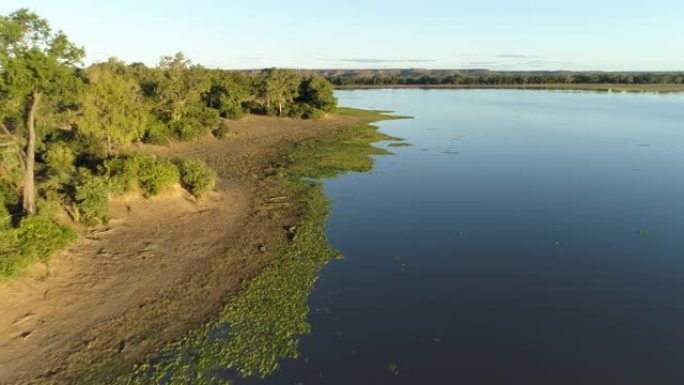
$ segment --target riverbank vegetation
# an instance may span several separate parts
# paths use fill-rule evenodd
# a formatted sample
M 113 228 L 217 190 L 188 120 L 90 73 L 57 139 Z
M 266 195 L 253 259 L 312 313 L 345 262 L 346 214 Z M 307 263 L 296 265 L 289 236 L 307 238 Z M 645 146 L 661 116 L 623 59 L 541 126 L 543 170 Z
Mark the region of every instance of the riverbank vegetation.
M 77 237 L 72 225 L 94 226 L 108 221 L 108 201 L 110 197 L 128 192 L 138 192 L 146 196 L 156 195 L 179 183 L 194 195 L 199 196 L 212 189 L 215 180 L 214 173 L 198 160 L 162 159 L 140 153 L 142 143 L 162 145 L 175 141 L 195 140 L 211 134 L 222 139 L 229 131 L 228 119 L 236 119 L 250 113 L 317 120 L 336 108 L 332 84 L 318 76 L 301 76 L 290 70 L 270 69 L 251 74 L 204 68 L 191 62 L 181 53 L 161 58 L 157 66 L 149 67 L 141 63 L 127 64 L 115 59 L 85 67 L 80 63 L 86 52 L 61 32 L 53 31 L 46 20 L 24 8 L 9 15 L 0 16 L 0 278 L 18 274 L 32 261 L 45 260 Z
M 332 178 L 347 172 L 365 172 L 373 169 L 373 155 L 387 155 L 389 151 L 372 146 L 373 142 L 396 139 L 380 133 L 369 123 L 379 120 L 399 118 L 382 114 L 378 111 L 365 111 L 350 109 L 340 109 L 340 115 L 357 117 L 359 123 L 329 131 L 324 134 L 283 146 L 266 172 L 265 178 L 284 187 L 302 217 L 295 227 L 288 228 L 289 240 L 280 245 L 273 252 L 274 258 L 258 276 L 244 283 L 237 294 L 229 298 L 218 319 L 174 342 L 168 344 L 132 372 L 116 377 L 115 384 L 142 384 L 163 382 L 167 383 L 224 384 L 232 377 L 265 377 L 278 369 L 280 360 L 298 357 L 298 337 L 309 332 L 307 299 L 323 266 L 341 255 L 329 246 L 325 234 L 325 221 L 329 213 L 329 203 L 322 190 L 320 178 Z M 103 369 L 85 377 L 83 383 L 100 383 L 113 374 L 107 369 L 120 366 L 115 363 L 104 362 L 97 366 Z
M 684 72 L 584 72 L 562 71 L 503 71 L 477 70 L 438 70 L 408 69 L 386 70 L 324 70 L 311 72 L 324 76 L 338 88 L 418 87 L 447 88 L 516 88 L 589 89 L 604 90 L 613 89 L 629 91 L 684 91 Z

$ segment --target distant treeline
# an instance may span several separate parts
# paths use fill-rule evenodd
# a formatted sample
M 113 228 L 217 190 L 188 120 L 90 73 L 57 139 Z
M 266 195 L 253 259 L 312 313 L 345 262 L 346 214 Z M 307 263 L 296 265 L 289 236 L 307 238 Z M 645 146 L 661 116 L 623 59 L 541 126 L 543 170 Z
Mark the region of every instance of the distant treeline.
M 54 222 L 60 212 L 88 226 L 108 221 L 108 197 L 134 189 L 145 195 L 153 195 L 178 182 L 193 194 L 198 195 L 212 188 L 213 173 L 202 162 L 179 159 L 170 161 L 135 153 L 130 145 L 136 143 L 164 144 L 170 141 L 191 140 L 212 134 L 221 138 L 228 130 L 227 122 L 221 118 L 238 118 L 247 112 L 310 119 L 319 118 L 337 107 L 332 84 L 322 77 L 314 74 L 303 76 L 291 70 L 267 69 L 250 74 L 207 68 L 193 64 L 180 53 L 162 58 L 157 66 L 149 67 L 140 63 L 127 64 L 115 59 L 85 67 L 80 64 L 85 54 L 83 48 L 73 43 L 60 31 L 53 31 L 46 20 L 25 8 L 8 15 L 0 15 L 0 277 L 14 274 L 31 260 L 48 256 L 75 236 L 72 230 Z
M 393 85 L 483 85 L 491 86 L 500 85 L 571 84 L 684 84 L 684 73 L 634 73 L 600 72 L 496 72 L 481 70 L 450 71 L 444 70 L 400 70 L 396 71 L 378 70 L 360 71 L 337 71 L 333 74 L 328 71 L 320 71 L 331 82 L 337 86 L 350 86 L 357 85 L 370 86 Z

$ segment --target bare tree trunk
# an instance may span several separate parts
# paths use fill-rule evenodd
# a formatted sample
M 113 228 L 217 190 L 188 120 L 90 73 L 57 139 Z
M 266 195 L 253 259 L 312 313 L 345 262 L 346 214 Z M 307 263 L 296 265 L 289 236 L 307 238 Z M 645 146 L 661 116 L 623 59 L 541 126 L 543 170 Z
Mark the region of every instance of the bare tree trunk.
M 32 102 L 27 121 L 28 137 L 25 160 L 24 180 L 23 193 L 23 207 L 27 214 L 35 214 L 36 210 L 35 185 L 34 172 L 35 174 L 35 145 L 36 139 L 35 124 L 36 116 L 40 103 L 41 94 L 39 91 L 35 90 L 32 95 Z
M 282 116 L 282 102 L 280 102 L 278 103 L 279 107 L 279 116 L 283 117 Z
M 112 145 L 111 136 L 108 131 L 106 136 L 107 138 L 107 157 L 110 158 L 111 158 L 112 152 Z

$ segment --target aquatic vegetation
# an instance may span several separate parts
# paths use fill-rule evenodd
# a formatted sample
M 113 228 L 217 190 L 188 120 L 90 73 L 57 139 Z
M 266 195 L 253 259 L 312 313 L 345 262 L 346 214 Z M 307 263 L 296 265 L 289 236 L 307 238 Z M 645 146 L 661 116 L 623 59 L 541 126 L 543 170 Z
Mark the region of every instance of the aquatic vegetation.
M 304 215 L 296 230 L 297 237 L 293 238 L 281 254 L 255 278 L 245 283 L 239 293 L 229 298 L 217 321 L 191 332 L 183 339 L 166 345 L 146 363 L 137 367 L 132 374 L 125 374 L 113 382 L 120 385 L 159 383 L 170 384 L 225 384 L 236 374 L 243 377 L 264 377 L 279 369 L 279 360 L 298 357 L 299 336 L 310 332 L 308 317 L 308 296 L 314 285 L 323 266 L 341 255 L 329 246 L 325 232 L 325 222 L 330 210 L 329 203 L 323 192 L 322 184 L 314 179 L 331 178 L 345 172 L 370 170 L 374 164 L 371 155 L 390 154 L 385 150 L 374 147 L 370 143 L 390 138 L 364 122 L 336 130 L 329 134 L 292 144 L 282 152 L 271 176 L 288 188 L 296 199 L 297 207 Z M 349 115 L 364 116 L 366 122 L 386 117 L 377 112 L 345 110 Z
M 394 148 L 401 147 L 409 147 L 413 146 L 412 144 L 404 142 L 393 142 L 388 145 L 388 147 L 396 147 Z

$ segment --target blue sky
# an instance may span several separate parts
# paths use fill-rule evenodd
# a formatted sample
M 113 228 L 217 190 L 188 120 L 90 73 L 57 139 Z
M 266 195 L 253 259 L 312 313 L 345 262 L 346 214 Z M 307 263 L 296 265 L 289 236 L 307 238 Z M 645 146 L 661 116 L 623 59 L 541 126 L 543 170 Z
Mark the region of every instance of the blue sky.
M 99 61 L 114 56 L 128 62 L 139 61 L 155 65 L 160 56 L 182 51 L 194 62 L 210 67 L 233 68 L 291 67 L 302 68 L 368 68 L 391 67 L 452 68 L 487 68 L 501 70 L 573 69 L 580 70 L 684 70 L 684 0 L 592 0 L 534 1 L 530 0 L 374 1 L 253 0 L 115 1 L 91 0 L 1 0 L 0 13 L 6 14 L 20 7 L 27 7 L 49 19 L 53 27 L 65 31 L 73 41 L 85 46 L 88 54 L 86 62 Z

